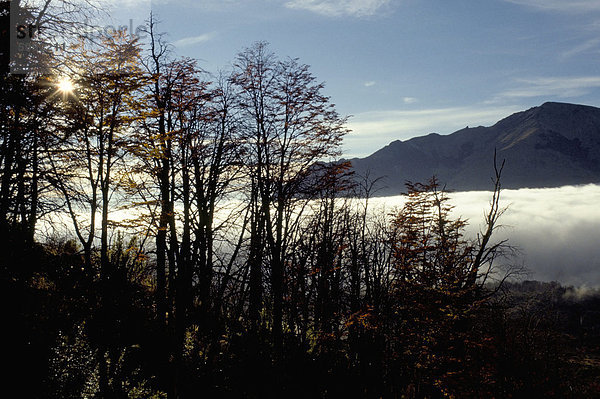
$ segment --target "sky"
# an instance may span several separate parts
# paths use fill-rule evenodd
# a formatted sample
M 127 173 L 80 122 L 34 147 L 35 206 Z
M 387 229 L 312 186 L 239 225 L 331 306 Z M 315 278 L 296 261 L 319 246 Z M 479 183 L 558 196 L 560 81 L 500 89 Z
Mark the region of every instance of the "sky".
M 466 126 L 490 125 L 511 114 L 550 101 L 557 101 L 600 106 L 600 1 L 596 0 L 436 0 L 127 0 L 120 2 L 112 15 L 121 20 L 133 20 L 134 26 L 143 23 L 151 9 L 160 22 L 159 29 L 174 46 L 174 54 L 200 59 L 200 66 L 211 73 L 229 69 L 237 53 L 257 41 L 267 41 L 278 56 L 299 58 L 301 62 L 310 65 L 313 74 L 326 84 L 324 93 L 329 96 L 341 115 L 351 115 L 349 126 L 352 130 L 344 142 L 344 157 L 365 156 L 395 140 L 403 140 L 433 132 L 448 134 Z

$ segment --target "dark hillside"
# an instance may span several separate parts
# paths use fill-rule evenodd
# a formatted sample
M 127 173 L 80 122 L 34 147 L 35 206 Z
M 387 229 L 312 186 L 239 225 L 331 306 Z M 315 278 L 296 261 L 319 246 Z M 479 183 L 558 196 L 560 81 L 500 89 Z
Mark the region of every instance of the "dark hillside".
M 354 170 L 363 176 L 369 169 L 372 177 L 386 176 L 385 182 L 386 188 L 380 191 L 378 195 L 390 195 L 402 192 L 406 181 L 423 181 L 435 174 L 450 190 L 477 190 L 490 188 L 490 178 L 493 174 L 493 153 L 497 149 L 499 159 L 506 159 L 506 166 L 503 176 L 503 187 L 508 188 L 541 187 L 558 187 L 563 185 L 595 183 L 600 181 L 600 109 L 589 106 L 560 103 L 546 103 L 538 107 L 514 114 L 489 127 L 466 128 L 448 135 L 431 134 L 404 141 L 395 141 L 366 158 L 351 160 Z

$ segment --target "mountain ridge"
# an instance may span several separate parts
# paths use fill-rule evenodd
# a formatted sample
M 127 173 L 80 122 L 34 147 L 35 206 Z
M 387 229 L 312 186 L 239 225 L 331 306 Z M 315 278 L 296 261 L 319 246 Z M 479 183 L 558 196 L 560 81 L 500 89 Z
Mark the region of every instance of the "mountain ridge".
M 368 172 L 372 178 L 385 176 L 383 186 L 377 195 L 393 195 L 403 192 L 406 181 L 426 181 L 434 175 L 450 190 L 463 191 L 491 189 L 490 179 L 494 172 L 493 157 L 495 150 L 499 160 L 506 159 L 506 164 L 501 183 L 505 188 L 552 187 L 575 184 L 600 183 L 600 108 L 584 105 L 554 102 L 547 102 L 539 106 L 515 113 L 502 119 L 491 126 L 466 127 L 448 135 L 433 133 L 403 141 L 396 140 L 365 158 L 350 158 L 353 170 L 361 177 Z

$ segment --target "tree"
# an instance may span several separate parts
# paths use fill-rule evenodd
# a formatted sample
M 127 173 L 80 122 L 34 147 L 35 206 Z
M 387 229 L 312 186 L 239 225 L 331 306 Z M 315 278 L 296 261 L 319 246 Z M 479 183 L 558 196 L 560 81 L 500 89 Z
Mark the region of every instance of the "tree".
M 52 166 L 51 183 L 62 197 L 76 235 L 84 250 L 85 267 L 91 274 L 96 264 L 95 257 L 99 251 L 99 259 L 100 301 L 98 311 L 98 326 L 109 334 L 99 334 L 97 356 L 100 367 L 100 395 L 108 395 L 118 389 L 118 383 L 110 378 L 107 361 L 107 350 L 111 354 L 110 364 L 116 365 L 118 352 L 115 348 L 108 348 L 111 328 L 115 325 L 110 318 L 115 305 L 112 295 L 114 291 L 115 267 L 109 256 L 110 209 L 116 199 L 114 195 L 117 188 L 118 169 L 125 156 L 124 139 L 135 116 L 136 91 L 141 86 L 143 78 L 138 62 L 139 45 L 127 37 L 124 32 L 116 32 L 114 36 L 106 38 L 102 47 L 82 43 L 78 53 L 81 58 L 72 60 L 77 74 L 75 81 L 77 86 L 76 93 L 65 93 L 72 97 L 65 104 L 65 118 L 56 125 L 57 134 L 64 136 L 61 145 L 47 150 L 53 154 L 50 160 Z M 96 224 L 99 215 L 99 230 Z
M 465 220 L 450 218 L 451 206 L 446 192 L 440 189 L 438 181 L 433 177 L 427 184 L 408 183 L 408 198 L 402 208 L 395 214 L 392 223 L 395 238 L 393 243 L 394 293 L 397 299 L 393 312 L 392 323 L 395 333 L 390 342 L 393 351 L 399 358 L 395 363 L 405 386 L 414 386 L 418 395 L 433 395 L 437 392 L 450 395 L 456 394 L 463 388 L 453 383 L 462 375 L 472 372 L 468 354 L 480 344 L 471 331 L 476 315 L 490 295 L 486 284 L 491 276 L 499 277 L 501 282 L 509 275 L 496 273 L 494 261 L 508 248 L 503 240 L 492 245 L 491 236 L 503 211 L 499 206 L 501 168 L 496 168 L 495 185 L 490 211 L 486 214 L 485 231 L 474 241 L 466 240 L 463 236 Z
M 252 182 L 251 204 L 255 204 L 253 227 L 251 242 L 254 247 L 251 267 L 252 281 L 258 281 L 262 261 L 259 248 L 264 247 L 268 250 L 272 314 L 271 322 L 272 338 L 276 353 L 281 353 L 283 324 L 284 269 L 289 252 L 288 244 L 297 210 L 298 199 L 307 191 L 305 186 L 312 167 L 316 162 L 336 155 L 342 138 L 346 132 L 345 119 L 340 117 L 328 98 L 322 94 L 323 84 L 316 83 L 307 65 L 300 64 L 297 59 L 278 60 L 269 50 L 266 43 L 260 42 L 238 54 L 232 81 L 239 90 L 238 103 L 244 114 L 245 139 L 249 157 L 247 161 Z M 256 302 L 260 296 L 256 285 L 251 285 L 250 297 Z M 258 304 L 254 303 L 250 305 L 254 310 Z
M 198 67 L 195 60 L 171 57 L 168 46 L 156 31 L 156 24 L 151 15 L 149 23 L 150 49 L 144 65 L 151 78 L 144 88 L 145 111 L 130 146 L 135 157 L 136 166 L 132 168 L 132 190 L 140 198 L 139 205 L 147 208 L 147 215 L 155 237 L 156 259 L 156 298 L 157 320 L 163 331 L 163 368 L 168 371 L 167 383 L 171 395 L 180 394 L 181 376 L 186 370 L 183 364 L 184 342 L 187 329 L 197 330 L 202 337 L 201 345 L 209 346 L 222 335 L 219 325 L 221 313 L 227 309 L 226 293 L 230 285 L 232 270 L 241 247 L 243 227 L 235 226 L 242 218 L 231 212 L 231 219 L 224 223 L 217 222 L 216 216 L 221 204 L 237 187 L 233 184 L 242 174 L 240 155 L 243 148 L 240 143 L 233 88 L 228 78 L 222 75 L 213 83 L 207 80 L 207 74 Z M 229 253 L 217 252 L 219 246 L 226 247 Z M 241 237 L 235 242 L 230 242 L 232 234 Z

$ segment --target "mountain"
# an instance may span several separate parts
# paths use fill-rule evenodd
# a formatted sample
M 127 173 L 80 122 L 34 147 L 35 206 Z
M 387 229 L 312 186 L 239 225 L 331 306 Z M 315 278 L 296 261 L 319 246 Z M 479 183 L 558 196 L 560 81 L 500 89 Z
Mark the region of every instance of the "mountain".
M 404 141 L 397 140 L 367 157 L 348 160 L 358 175 L 363 176 L 368 172 L 371 179 L 385 175 L 381 184 L 382 188 L 376 195 L 394 195 L 405 191 L 405 181 L 424 182 L 434 175 L 450 190 L 488 190 L 492 188 L 491 178 L 494 174 L 493 155 L 496 149 L 498 160 L 506 159 L 506 164 L 502 176 L 503 188 L 546 187 L 555 187 L 575 184 L 600 183 L 600 108 L 581 105 L 549 102 L 537 107 L 514 114 L 489 127 L 466 128 L 447 135 L 431 134 Z

